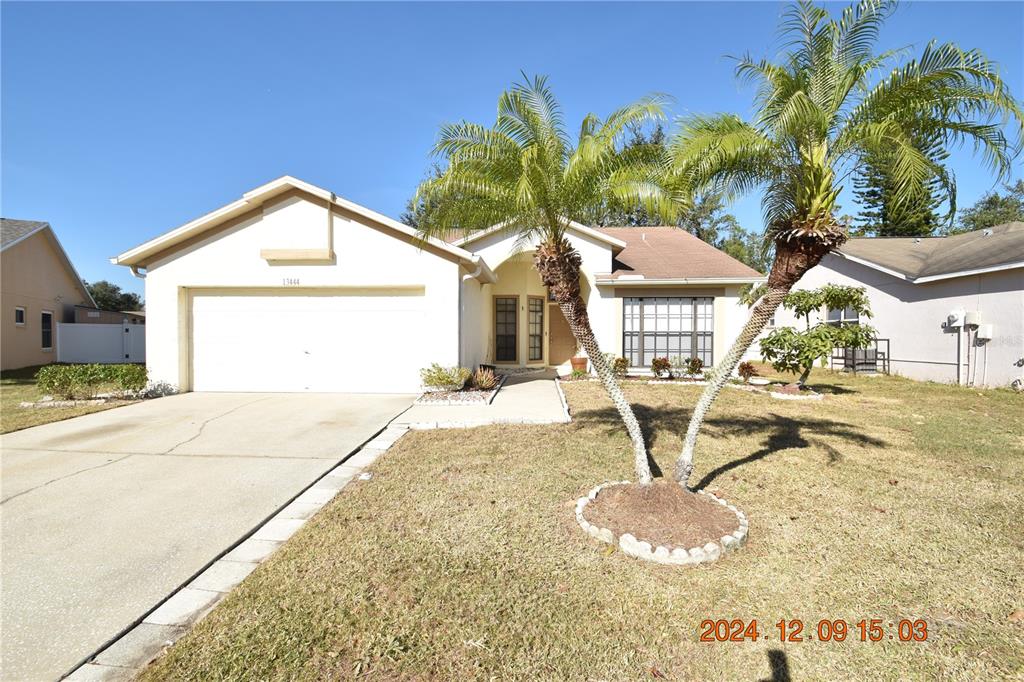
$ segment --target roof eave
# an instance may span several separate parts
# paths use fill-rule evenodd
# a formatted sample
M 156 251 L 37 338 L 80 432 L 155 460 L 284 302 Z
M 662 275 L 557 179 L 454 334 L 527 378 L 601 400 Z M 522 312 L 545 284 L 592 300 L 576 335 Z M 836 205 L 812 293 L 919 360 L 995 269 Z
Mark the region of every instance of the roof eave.
M 626 242 L 574 221 L 569 221 L 569 226 L 572 230 L 613 247 L 621 250 L 627 246 Z M 487 236 L 497 233 L 503 229 L 505 223 L 499 223 L 475 232 L 455 241 L 454 244 L 462 246 L 472 243 Z
M 594 283 L 599 286 L 641 286 L 664 285 L 691 285 L 695 284 L 706 285 L 754 284 L 767 283 L 767 276 L 712 277 L 657 278 L 642 278 L 618 279 L 598 276 Z

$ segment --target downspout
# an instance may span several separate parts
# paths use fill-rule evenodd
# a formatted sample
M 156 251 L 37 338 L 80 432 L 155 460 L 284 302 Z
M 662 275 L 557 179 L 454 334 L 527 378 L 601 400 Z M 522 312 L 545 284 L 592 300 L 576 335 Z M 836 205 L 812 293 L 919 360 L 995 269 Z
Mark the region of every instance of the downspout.
M 139 273 L 139 266 L 135 265 L 131 265 L 129 268 L 132 275 L 138 278 L 142 279 L 146 279 L 146 273 Z

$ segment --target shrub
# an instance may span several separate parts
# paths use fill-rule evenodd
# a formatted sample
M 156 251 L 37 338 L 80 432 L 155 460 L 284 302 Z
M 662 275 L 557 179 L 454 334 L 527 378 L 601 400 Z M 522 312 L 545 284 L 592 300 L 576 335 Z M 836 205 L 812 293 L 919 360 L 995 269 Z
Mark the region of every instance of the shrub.
M 710 382 L 713 376 L 714 372 L 713 368 L 709 368 L 702 371 L 702 380 Z
M 570 375 L 570 379 L 575 380 L 583 380 L 588 378 L 588 374 L 586 371 L 578 370 L 573 370 Z
M 36 376 L 36 383 L 40 391 L 66 399 L 85 399 L 93 397 L 104 389 L 123 394 L 135 394 L 143 390 L 147 383 L 147 371 L 144 366 L 132 364 L 52 364 L 41 368 Z
M 667 357 L 656 358 L 652 359 L 651 370 L 655 377 L 661 378 L 666 376 L 671 377 L 671 371 L 672 367 L 671 363 Z
M 420 369 L 422 382 L 425 387 L 441 390 L 457 391 L 462 389 L 471 375 L 470 369 L 462 367 L 443 367 L 434 362 L 429 368 Z
M 744 381 L 748 381 L 752 377 L 757 376 L 757 371 L 752 362 L 745 361 L 740 363 L 737 369 L 738 374 Z
M 686 364 L 686 374 L 693 376 L 700 375 L 704 365 L 703 361 L 697 357 L 690 357 Z
M 473 376 L 473 385 L 477 388 L 483 390 L 491 390 L 496 387 L 498 383 L 498 379 L 493 371 L 489 368 L 479 367 Z
M 616 357 L 612 364 L 612 368 L 615 375 L 619 377 L 624 377 L 627 373 L 629 365 L 628 361 L 623 357 Z

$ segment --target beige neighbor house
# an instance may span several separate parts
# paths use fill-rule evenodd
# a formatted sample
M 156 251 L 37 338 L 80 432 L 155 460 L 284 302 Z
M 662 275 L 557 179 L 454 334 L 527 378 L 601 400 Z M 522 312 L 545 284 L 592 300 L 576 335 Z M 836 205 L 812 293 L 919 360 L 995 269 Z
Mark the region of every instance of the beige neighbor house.
M 890 372 L 916 379 L 990 387 L 1007 386 L 1024 375 L 1024 223 L 1018 222 L 948 237 L 904 238 L 853 238 L 811 270 L 799 281 L 797 289 L 813 289 L 828 283 L 861 286 L 867 291 L 874 317 L 867 322 L 877 329 L 879 339 L 873 359 L 881 370 L 886 362 Z M 813 320 L 858 321 L 853 311 L 823 311 Z M 790 326 L 802 325 L 787 311 L 779 311 L 775 323 Z
M 0 366 L 5 370 L 56 362 L 57 324 L 63 322 L 74 322 L 76 306 L 96 307 L 94 302 L 49 224 L 45 222 L 8 219 L 0 219 L 0 303 L 3 312 L 0 327 Z
M 113 258 L 145 279 L 147 310 L 147 362 L 152 380 L 167 382 L 184 390 L 233 391 L 417 392 L 420 388 L 419 370 L 434 362 L 444 365 L 567 368 L 576 347 L 564 318 L 549 297 L 530 261 L 534 247 L 493 229 L 453 243 L 421 238 L 412 228 L 300 180 L 285 176 L 244 194 L 240 199 Z M 747 309 L 736 304 L 741 286 L 765 280 L 762 275 L 686 233 L 672 228 L 593 228 L 574 224 L 567 237 L 583 256 L 583 293 L 597 338 L 605 351 L 626 356 L 634 366 L 646 367 L 656 355 L 700 356 L 709 365 L 722 355 L 747 318 Z

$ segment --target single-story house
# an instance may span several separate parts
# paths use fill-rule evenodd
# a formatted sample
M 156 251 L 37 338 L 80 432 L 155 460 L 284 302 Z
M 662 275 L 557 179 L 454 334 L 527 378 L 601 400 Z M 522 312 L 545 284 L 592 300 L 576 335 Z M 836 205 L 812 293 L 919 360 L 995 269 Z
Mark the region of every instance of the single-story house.
M 75 321 L 75 305 L 96 305 L 48 222 L 0 218 L 0 305 L 3 311 L 0 326 L 0 367 L 4 370 L 51 363 L 56 360 L 57 323 Z
M 145 324 L 145 311 L 128 311 L 106 310 L 83 305 L 75 307 L 74 322 L 80 324 L 129 324 L 134 325 Z
M 413 228 L 293 177 L 282 177 L 244 194 L 242 198 L 111 259 L 145 278 L 147 362 L 153 380 L 167 382 L 184 390 L 231 391 L 415 392 L 420 389 L 419 370 L 432 363 L 473 367 L 483 363 L 514 367 L 566 367 L 576 348 L 567 324 L 531 265 L 532 247 L 493 228 L 453 242 L 422 238 Z M 762 275 L 687 233 L 674 228 L 595 228 L 573 224 L 567 236 L 583 257 L 583 293 L 601 349 L 627 357 L 632 365 L 645 368 L 655 356 L 697 355 L 710 365 L 722 356 L 749 314 L 737 301 L 742 285 L 765 281 Z
M 799 280 L 797 289 L 811 289 L 830 283 L 865 287 L 874 317 L 866 322 L 877 329 L 879 362 L 887 361 L 890 372 L 916 379 L 983 386 L 1007 386 L 1024 375 L 1024 223 L 1016 222 L 947 237 L 887 238 L 852 238 Z M 823 311 L 813 320 L 859 321 L 853 311 Z M 775 319 L 778 325 L 795 326 L 804 322 L 795 320 L 791 312 L 780 310 Z

